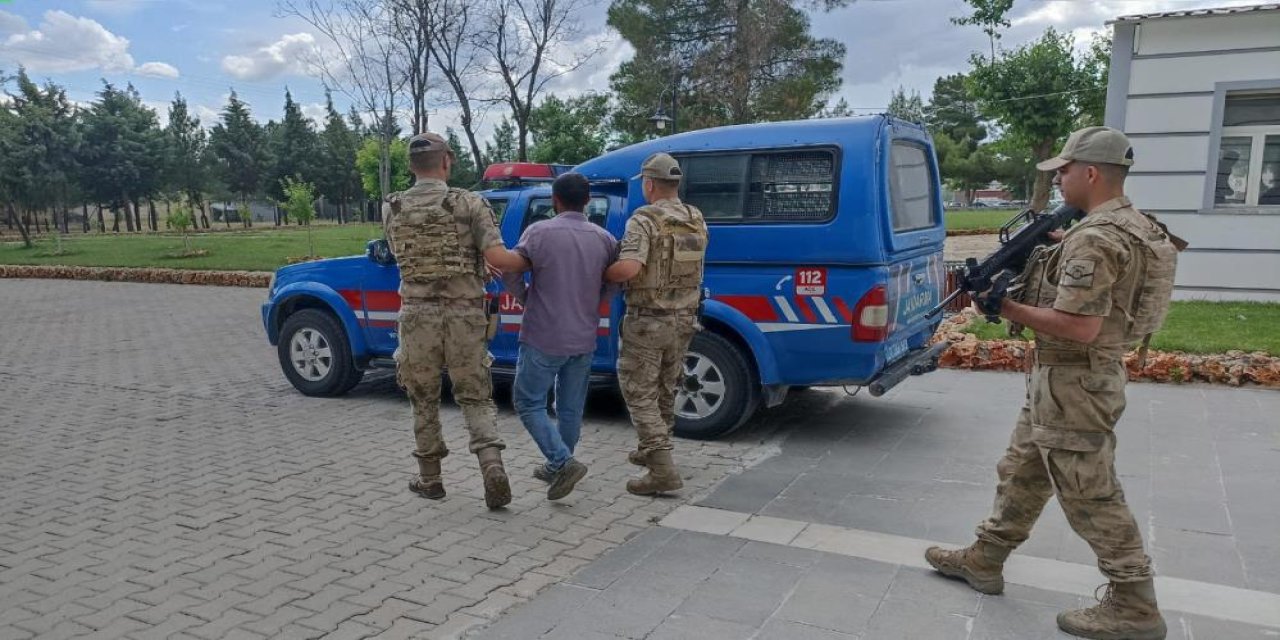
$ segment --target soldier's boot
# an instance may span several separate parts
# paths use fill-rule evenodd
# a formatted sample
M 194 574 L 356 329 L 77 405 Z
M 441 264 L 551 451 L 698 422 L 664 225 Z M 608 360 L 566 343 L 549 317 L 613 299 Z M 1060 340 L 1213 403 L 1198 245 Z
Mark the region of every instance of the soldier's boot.
M 648 471 L 644 476 L 628 480 L 626 488 L 631 494 L 646 496 L 680 489 L 684 484 L 677 468 L 674 463 L 671 450 L 653 450 L 648 453 L 645 460 Z
M 496 447 L 488 447 L 478 451 L 477 456 L 482 474 L 486 506 L 490 509 L 500 509 L 511 502 L 511 493 L 508 476 L 503 465 L 500 449 Z
M 1097 605 L 1089 608 L 1062 612 L 1057 617 L 1058 626 L 1063 631 L 1076 636 L 1098 640 L 1163 640 L 1166 636 L 1166 624 L 1157 607 L 1153 580 L 1149 579 L 1141 582 L 1120 583 L 1112 582 L 1106 585 L 1106 592 Z
M 925 553 L 926 561 L 940 573 L 947 577 L 964 580 L 974 589 L 982 593 L 993 595 L 1003 593 L 1004 583 L 1002 572 L 1003 565 L 1012 550 L 979 540 L 968 547 L 954 550 L 945 550 L 937 546 L 928 548 Z
M 646 456 L 641 450 L 636 449 L 629 452 L 627 456 L 628 462 L 634 465 L 643 467 L 647 466 Z
M 409 488 L 415 493 L 426 498 L 436 500 L 444 498 L 446 494 L 441 477 L 441 464 L 439 460 L 425 460 L 418 457 L 419 477 L 409 481 Z

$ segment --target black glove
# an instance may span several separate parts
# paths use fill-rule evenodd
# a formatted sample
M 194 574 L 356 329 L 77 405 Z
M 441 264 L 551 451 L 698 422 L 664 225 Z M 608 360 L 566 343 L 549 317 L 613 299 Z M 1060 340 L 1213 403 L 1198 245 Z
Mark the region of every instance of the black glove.
M 987 290 L 973 296 L 974 303 L 985 316 L 988 321 L 994 323 L 999 322 L 999 316 L 1008 288 L 1017 276 L 1012 271 L 1006 270 L 996 276 Z

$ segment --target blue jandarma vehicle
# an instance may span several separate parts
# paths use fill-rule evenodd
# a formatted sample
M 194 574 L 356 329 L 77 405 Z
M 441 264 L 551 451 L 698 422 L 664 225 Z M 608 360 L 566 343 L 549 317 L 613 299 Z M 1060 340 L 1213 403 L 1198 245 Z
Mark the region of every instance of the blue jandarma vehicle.
M 677 433 L 693 437 L 716 437 L 739 427 L 760 407 L 780 404 L 791 386 L 865 385 L 878 397 L 907 377 L 933 371 L 943 345 L 927 346 L 940 320 L 924 316 L 942 297 L 944 232 L 938 170 L 930 138 L 921 126 L 884 116 L 716 127 L 662 138 L 616 150 L 575 167 L 593 184 L 588 218 L 620 238 L 631 213 L 643 204 L 638 167 L 648 155 L 662 150 L 676 156 L 685 172 L 681 198 L 703 210 L 711 232 L 703 286 L 708 292 L 702 330 L 691 343 L 677 400 Z M 277 272 L 262 311 L 267 337 L 277 347 L 283 371 L 296 388 L 309 395 L 341 395 L 358 383 L 366 369 L 394 364 L 398 271 L 384 241 L 371 241 L 366 255 L 287 266 Z M 528 181 L 531 170 L 548 180 L 562 168 L 542 165 L 500 165 L 487 173 L 510 175 L 511 183 L 481 192 L 493 205 L 505 243 L 513 247 L 526 227 L 552 215 L 549 186 Z M 498 377 L 513 374 L 523 308 L 492 283 L 501 328 L 490 346 Z M 621 295 L 602 304 L 593 380 L 600 384 L 612 384 L 618 348 L 618 326 L 625 313 Z

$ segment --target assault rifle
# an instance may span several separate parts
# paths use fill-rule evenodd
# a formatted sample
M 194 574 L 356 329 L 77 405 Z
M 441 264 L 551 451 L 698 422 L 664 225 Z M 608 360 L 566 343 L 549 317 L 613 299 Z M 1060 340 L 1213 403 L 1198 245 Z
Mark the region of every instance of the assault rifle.
M 959 276 L 956 289 L 934 308 L 924 315 L 927 319 L 934 317 L 962 293 L 976 294 L 986 291 L 1003 275 L 1006 280 L 1003 284 L 1007 286 L 1007 280 L 1022 273 L 1034 249 L 1050 242 L 1049 232 L 1061 229 L 1083 217 L 1086 212 L 1063 204 L 1050 213 L 1037 213 L 1031 209 L 1025 210 L 1013 217 L 1002 226 L 999 233 L 1000 247 L 980 262 L 975 258 L 967 258 L 963 271 Z M 999 319 L 988 316 L 989 321 L 995 322 Z

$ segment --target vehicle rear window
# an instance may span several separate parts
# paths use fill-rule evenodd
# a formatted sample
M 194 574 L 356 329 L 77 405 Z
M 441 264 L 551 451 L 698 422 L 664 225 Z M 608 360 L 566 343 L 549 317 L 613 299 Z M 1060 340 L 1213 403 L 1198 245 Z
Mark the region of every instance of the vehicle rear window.
M 892 163 L 891 186 L 893 206 L 893 228 L 896 233 L 928 228 L 936 224 L 934 183 L 932 179 L 926 150 L 923 146 L 913 143 L 896 140 L 892 145 Z
M 682 186 L 682 199 L 700 209 L 709 223 L 823 222 L 833 218 L 835 209 L 835 153 L 827 148 L 684 157 L 680 160 L 685 176 Z
M 554 218 L 556 216 L 551 198 L 535 198 L 530 200 L 528 210 L 521 228 L 521 232 L 533 223 Z M 602 196 L 592 196 L 584 212 L 589 221 L 603 228 L 607 219 L 608 205 L 608 199 Z

